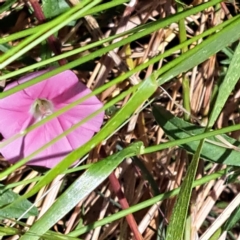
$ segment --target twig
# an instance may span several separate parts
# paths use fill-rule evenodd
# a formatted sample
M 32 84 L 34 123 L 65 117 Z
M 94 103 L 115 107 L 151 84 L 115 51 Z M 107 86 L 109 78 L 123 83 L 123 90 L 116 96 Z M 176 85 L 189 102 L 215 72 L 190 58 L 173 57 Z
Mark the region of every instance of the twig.
M 118 198 L 121 205 L 123 209 L 125 209 L 129 208 L 129 205 L 121 189 L 120 183 L 119 182 L 114 173 L 114 172 L 110 174 L 109 179 L 113 189 Z M 126 221 L 127 219 L 128 224 L 132 231 L 136 240 L 143 240 L 143 238 L 138 229 L 137 223 L 136 222 L 132 214 L 130 214 L 126 216 Z

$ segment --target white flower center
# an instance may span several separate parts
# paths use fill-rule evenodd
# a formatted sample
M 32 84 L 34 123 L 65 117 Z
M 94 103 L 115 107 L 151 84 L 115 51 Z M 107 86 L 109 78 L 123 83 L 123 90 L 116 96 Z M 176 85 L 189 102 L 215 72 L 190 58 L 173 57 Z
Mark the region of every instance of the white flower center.
M 30 111 L 33 116 L 38 120 L 40 120 L 46 117 L 47 116 L 52 114 L 54 110 L 54 107 L 52 102 L 46 99 L 36 99 L 32 105 Z

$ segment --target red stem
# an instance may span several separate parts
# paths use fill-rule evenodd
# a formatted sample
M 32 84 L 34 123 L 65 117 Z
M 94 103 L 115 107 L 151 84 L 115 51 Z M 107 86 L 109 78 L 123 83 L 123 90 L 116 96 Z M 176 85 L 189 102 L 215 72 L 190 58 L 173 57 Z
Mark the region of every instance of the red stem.
M 113 189 L 122 207 L 122 209 L 126 209 L 129 208 L 129 205 L 126 198 L 125 197 L 121 189 L 121 187 L 119 182 L 114 173 L 114 172 L 110 174 L 109 179 Z M 127 219 L 128 224 L 132 231 L 136 240 L 143 240 L 143 238 L 138 229 L 138 227 L 136 222 L 132 214 L 130 214 L 126 216 L 126 221 Z
M 42 23 L 46 21 L 46 19 L 43 12 L 41 7 L 38 1 L 34 0 L 31 0 L 29 1 L 34 11 L 35 17 L 38 19 L 39 23 Z M 52 35 L 48 37 L 47 41 L 49 45 L 49 46 L 56 55 L 62 54 L 61 53 L 61 51 L 59 42 L 57 38 L 53 35 Z M 68 62 L 64 59 L 62 59 L 58 61 L 60 65 L 63 65 L 67 63 Z

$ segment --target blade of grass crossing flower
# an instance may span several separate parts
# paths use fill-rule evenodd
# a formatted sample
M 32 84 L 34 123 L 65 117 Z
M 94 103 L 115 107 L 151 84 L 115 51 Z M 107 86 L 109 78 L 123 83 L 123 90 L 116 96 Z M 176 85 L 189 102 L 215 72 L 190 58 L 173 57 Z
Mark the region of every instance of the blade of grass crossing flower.
M 121 100 L 128 95 L 134 92 L 137 88 L 137 86 L 133 86 L 133 87 L 119 95 L 109 102 L 104 105 L 103 108 L 100 109 L 87 117 L 83 119 L 79 122 L 75 124 L 70 128 L 65 131 L 61 134 L 56 137 L 46 144 L 40 147 L 40 148 L 24 158 L 17 162 L 13 165 L 5 170 L 4 172 L 0 173 L 0 178 L 2 178 L 6 176 L 29 161 L 35 156 L 65 136 L 76 129 L 76 128 L 80 126 L 99 113 L 113 105 Z M 56 117 L 56 113 L 53 113 L 53 114 L 48 117 L 50 117 L 49 119 Z M 26 132 L 32 130 L 34 125 L 29 127 L 26 131 Z M 46 119 L 41 120 L 46 122 Z M 84 97 L 80 99 L 80 100 L 84 99 Z M 63 109 L 59 110 L 63 112 Z M 67 107 L 71 105 L 70 103 Z M 75 101 L 73 104 L 76 103 Z M 39 123 L 35 124 L 36 125 Z
M 235 51 L 231 62 L 226 75 L 221 85 L 220 85 L 217 97 L 212 111 L 210 117 L 208 125 L 210 129 L 214 124 L 216 120 L 221 112 L 223 107 L 232 91 L 237 83 L 240 77 L 240 70 L 239 72 L 240 66 L 240 43 L 239 43 Z
M 152 59 L 148 62 L 140 66 L 133 70 L 128 72 L 105 85 L 99 89 L 98 89 L 93 92 L 97 94 L 103 91 L 105 89 L 117 83 L 122 81 L 127 77 L 128 77 L 135 72 L 144 68 L 162 58 L 170 54 L 169 51 L 168 51 L 163 54 L 157 57 Z M 51 119 L 56 116 L 58 116 L 74 106 L 82 102 L 80 98 L 80 102 L 79 100 L 72 104 L 58 111 L 52 115 L 42 120 L 36 124 L 35 124 L 29 128 L 23 133 L 19 134 L 19 136 L 14 136 L 14 139 L 20 136 L 24 135 L 28 132 L 42 125 Z M 40 76 L 26 83 L 28 88 L 30 82 L 30 86 L 36 83 L 56 74 L 57 73 L 61 72 L 62 69 L 53 69 L 52 71 Z M 6 91 L 0 94 L 2 98 L 11 94 L 14 92 L 7 92 L 6 96 Z M 18 87 L 22 88 L 26 86 L 21 85 L 17 87 L 20 88 Z M 177 49 L 173 48 L 171 52 Z M 195 41 L 197 39 L 191 39 Z M 5 94 L 5 95 L 2 96 L 2 94 Z M 12 91 L 12 89 L 9 90 Z M 88 98 L 83 98 L 86 99 Z
M 166 240 L 174 240 L 178 239 L 181 240 L 183 237 L 188 210 L 189 205 L 191 196 L 191 192 L 193 185 L 198 165 L 200 155 L 204 140 L 202 140 L 199 144 L 198 148 L 187 171 L 187 173 L 182 185 L 180 189 L 180 193 L 179 194 L 173 210 L 167 230 L 167 233 Z
M 192 67 L 188 65 L 192 64 L 191 63 L 191 60 L 189 63 L 189 59 L 185 59 L 183 62 L 183 64 L 180 69 L 178 66 L 176 67 L 178 71 L 177 73 L 175 68 L 174 70 L 176 75 L 183 71 L 185 71 L 190 68 Z M 229 40 L 228 43 L 231 42 L 232 38 L 234 39 L 232 40 L 236 39 L 234 37 L 238 37 L 236 33 L 236 29 L 235 30 L 236 24 L 234 23 L 239 23 L 239 17 L 238 19 L 234 21 L 232 25 L 233 25 L 233 33 L 232 30 L 230 35 L 233 37 L 228 39 Z M 165 82 L 171 79 L 171 75 L 172 76 L 174 75 L 170 73 L 173 71 L 170 71 L 165 74 L 164 73 L 164 78 L 162 77 L 159 82 L 160 83 Z M 206 54 L 205 54 L 203 59 L 201 56 L 201 61 L 205 60 L 210 55 Z M 225 35 L 229 33 L 231 29 L 229 31 L 229 28 L 228 27 L 225 28 L 228 28 L 224 33 Z M 202 55 L 202 50 L 201 48 L 197 50 L 201 53 L 200 56 Z M 192 52 L 192 50 L 188 52 L 191 52 L 193 55 L 195 52 L 196 51 Z M 221 41 L 220 43 L 218 41 L 218 46 L 219 44 L 221 45 Z M 206 53 L 206 49 L 205 48 L 204 53 Z M 223 29 L 220 33 L 222 34 Z M 215 40 L 215 45 L 216 43 L 216 38 Z M 240 32 L 238 31 L 237 31 L 238 34 Z M 176 64 L 173 60 L 174 64 Z M 225 41 L 224 46 L 226 43 Z M 181 58 L 180 56 L 178 59 Z M 195 49 L 194 47 L 193 51 Z M 220 38 L 221 40 L 221 37 Z M 182 59 L 181 60 L 182 62 Z M 196 59 L 195 60 L 196 62 Z
M 107 124 L 88 142 L 68 155 L 63 161 L 54 168 L 49 171 L 40 182 L 35 185 L 25 196 L 26 198 L 34 194 L 40 190 L 44 186 L 52 181 L 55 177 L 61 173 L 77 160 L 83 156 L 87 153 L 98 144 L 106 138 L 127 119 L 133 114 L 135 110 L 151 96 L 157 88 L 156 77 L 154 73 L 143 82 L 138 85 L 134 86 L 134 87 L 138 86 L 138 88 L 125 106 L 119 110 Z
M 83 199 L 87 196 L 108 177 L 111 173 L 125 158 L 137 155 L 139 155 L 143 146 L 142 142 L 136 142 L 119 152 L 105 159 L 94 164 L 73 183 L 57 200 L 51 207 L 29 230 L 24 236 L 19 239 L 24 240 L 34 240 L 39 238 L 33 235 L 35 234 L 39 236 L 43 235 L 49 229 L 58 221 L 63 217 Z

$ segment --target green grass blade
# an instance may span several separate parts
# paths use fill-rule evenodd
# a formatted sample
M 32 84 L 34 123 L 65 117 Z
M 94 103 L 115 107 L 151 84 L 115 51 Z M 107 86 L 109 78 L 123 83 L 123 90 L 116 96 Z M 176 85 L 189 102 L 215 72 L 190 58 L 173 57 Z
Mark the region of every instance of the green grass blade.
M 240 70 L 239 72 L 240 66 L 240 43 L 239 43 L 235 51 L 231 62 L 226 75 L 221 85 L 220 85 L 218 93 L 214 107 L 211 113 L 208 125 L 211 128 L 214 124 L 216 120 L 221 112 L 226 102 L 235 86 L 240 78 Z
M 227 220 L 222 227 L 223 232 L 224 231 L 228 231 L 237 226 L 235 225 L 238 224 L 240 220 L 240 206 L 235 209 Z
M 25 164 L 31 159 L 38 154 L 68 134 L 73 131 L 80 126 L 99 113 L 105 110 L 111 106 L 118 102 L 128 95 L 134 92 L 137 88 L 137 86 L 133 86 L 133 87 L 122 93 L 107 103 L 100 109 L 99 109 L 87 117 L 83 119 L 53 139 L 49 142 L 42 146 L 34 152 L 31 154 L 20 160 L 10 167 L 5 170 L 4 172 L 0 173 L 0 178 L 6 176 L 21 166 Z M 81 102 L 92 94 L 92 93 L 72 103 L 65 107 L 67 109 L 71 107 L 71 105 L 75 105 L 78 101 Z M 40 125 L 40 121 L 39 123 L 33 125 L 26 129 L 24 133 L 30 132 L 30 131 L 34 129 L 38 126 Z M 62 109 L 50 115 L 50 119 L 54 118 L 54 117 L 58 116 L 57 114 L 61 113 L 61 111 L 65 112 L 66 110 Z M 45 122 L 47 121 L 47 117 L 41 121 Z M 15 135 L 15 139 L 16 139 L 20 136 L 19 135 Z
M 102 55 L 106 53 L 115 48 L 122 46 L 135 40 L 139 38 L 147 35 L 155 31 L 168 25 L 173 21 L 177 21 L 182 18 L 187 16 L 192 13 L 193 13 L 197 12 L 194 8 L 195 11 L 190 10 L 183 12 L 180 13 L 175 16 L 167 18 L 166 19 L 142 26 L 135 29 L 137 32 L 139 29 L 139 32 L 134 34 L 133 35 L 118 42 L 97 51 L 93 53 L 83 57 L 77 60 L 60 67 L 59 68 L 47 73 L 40 76 L 18 86 L 1 93 L 0 94 L 0 98 L 3 98 L 29 86 L 36 84 L 36 83 L 65 70 L 70 69 L 90 60 Z M 163 73 L 167 70 L 169 70 L 169 68 L 163 68 L 161 69 L 164 69 L 157 74 L 161 74 Z M 196 9 L 201 10 L 204 6 L 206 7 L 210 4 L 208 3 L 207 5 L 201 6 Z M 167 64 L 171 67 L 172 65 Z
M 204 132 L 204 128 L 189 123 L 173 115 L 160 106 L 153 105 L 153 113 L 156 120 L 161 127 L 164 131 L 169 137 L 171 139 L 177 140 L 178 139 L 182 140 L 185 139 L 190 138 L 187 143 L 179 144 L 178 146 L 183 148 L 193 155 L 196 151 L 200 140 L 196 141 L 191 140 L 191 136 L 194 137 L 198 136 L 199 138 L 203 135 L 206 136 Z M 240 147 L 240 143 L 235 139 L 231 138 L 224 134 L 218 134 L 220 135 L 208 137 L 203 146 L 201 154 L 201 158 L 210 161 L 221 164 L 240 166 L 240 152 L 229 147 L 225 145 L 221 139 L 223 139 L 231 145 L 238 147 Z M 213 133 L 213 131 L 208 133 Z
M 17 0 L 9 0 L 5 1 L 5 2 L 0 8 L 0 14 L 1 14 L 5 11 L 9 9 Z
M 56 32 L 64 26 L 76 18 L 80 15 L 81 16 L 85 12 L 95 5 L 101 1 L 102 0 L 95 0 L 91 2 L 91 0 L 86 0 L 81 2 L 77 5 L 65 13 L 61 15 L 47 24 L 45 29 L 41 29 L 37 32 L 26 39 L 24 40 L 5 54 L 0 57 L 0 69 L 2 69 L 22 55 L 44 40 L 48 37 Z
M 141 149 L 144 145 L 140 142 L 137 142 L 117 153 L 105 159 L 94 164 L 73 183 L 58 199 L 51 207 L 30 229 L 20 240 L 34 240 L 39 238 L 32 235 L 34 234 L 41 236 L 49 229 L 59 220 L 63 217 L 83 199 L 87 196 L 100 184 L 108 177 L 111 173 L 125 158 L 140 154 Z
M 97 4 L 98 0 L 96 0 L 86 6 L 78 12 L 77 12 L 72 15 L 69 14 L 79 9 L 77 8 L 70 9 L 67 13 L 63 14 L 48 24 L 44 34 L 40 31 L 33 35 L 23 41 L 9 52 L 0 57 L 0 62 L 7 60 L 0 65 L 0 69 L 3 68 L 23 54 L 32 48 L 65 25 L 72 20 L 78 17 L 82 17 L 87 10 L 89 10 L 91 4 L 92 5 Z M 162 27 L 166 26 L 172 23 L 188 16 L 196 13 L 221 1 L 222 0 L 213 0 L 193 8 L 174 15 L 167 18 L 163 20 L 158 21 L 149 24 L 147 29 L 145 29 L 144 35 L 140 31 L 134 40 L 138 39 L 139 37 L 149 34 L 149 33 L 157 30 Z M 66 17 L 68 17 L 67 19 L 66 21 Z
M 185 178 L 180 189 L 180 192 L 176 202 L 174 206 L 173 212 L 171 216 L 169 225 L 167 229 L 167 233 L 166 240 L 174 240 L 179 239 L 179 240 L 183 239 L 184 232 L 187 215 L 191 196 L 191 192 L 197 169 L 200 155 L 204 140 L 201 140 L 199 144 L 198 148 L 187 171 Z
M 68 5 L 66 1 L 62 0 L 54 1 L 56 0 L 43 0 L 42 2 L 42 6 L 43 12 L 46 18 L 52 18 L 59 15 L 68 10 L 69 10 L 70 6 Z
M 68 234 L 70 236 L 74 236 L 76 237 L 93 229 L 99 226 L 102 226 L 108 223 L 110 223 L 127 215 L 138 211 L 150 206 L 151 206 L 156 203 L 177 195 L 180 191 L 180 188 L 177 188 L 173 190 L 159 195 L 137 204 L 127 209 L 125 209 L 119 212 L 104 218 L 104 219 L 97 221 L 93 224 L 88 225 L 83 227 Z M 214 179 L 216 179 L 224 175 L 228 172 L 229 173 L 227 169 L 226 169 L 215 173 L 194 181 L 193 187 L 199 186 L 204 184 Z M 177 240 L 180 238 L 176 238 Z
M 28 192 L 25 196 L 26 198 L 36 193 L 44 186 L 53 180 L 56 176 L 60 174 L 77 160 L 82 157 L 87 153 L 100 142 L 109 136 L 113 132 L 127 119 L 133 114 L 135 110 L 151 96 L 157 88 L 156 79 L 155 75 L 153 73 L 152 76 L 148 77 L 144 82 L 140 83 L 137 90 L 133 95 L 127 104 L 117 112 L 109 122 L 103 127 L 101 131 L 94 136 L 90 141 L 72 152 L 62 161 L 54 168 L 49 171 L 40 182 L 36 184 L 34 188 Z
M 41 25 L 32 27 L 32 28 L 27 29 L 23 30 L 20 32 L 14 33 L 1 39 L 0 40 L 0 44 L 1 44 L 15 40 L 28 36 L 44 29 L 48 28 L 48 24 L 50 23 L 42 23 Z M 117 0 L 110 2 L 99 5 L 90 9 L 85 12 L 86 15 L 94 14 L 98 12 L 103 11 L 108 9 L 119 5 L 124 3 L 128 1 L 129 0 Z M 13 0 L 15 1 L 17 0 Z
M 8 208 L 4 208 L 4 207 L 9 205 L 21 197 L 16 193 L 14 192 L 10 189 L 6 190 L 4 187 L 4 185 L 0 184 L 0 219 L 7 219 L 14 218 L 18 218 L 28 209 L 32 206 L 32 203 L 25 199 L 22 200 L 17 203 L 19 204 L 15 205 L 15 204 Z M 38 211 L 36 207 L 34 207 L 23 217 L 26 218 L 27 218 L 31 216 L 36 216 L 38 215 Z
M 159 85 L 160 85 L 169 81 L 181 73 L 185 72 L 201 63 L 217 52 L 231 43 L 238 40 L 240 37 L 240 16 L 237 16 L 235 20 L 229 25 L 228 25 L 217 33 L 209 37 L 200 44 L 180 56 L 163 67 L 156 72 L 163 75 L 157 80 Z
M 49 64 L 57 61 L 74 55 L 98 46 L 102 45 L 102 44 L 113 40 L 119 37 L 131 34 L 131 35 L 140 31 L 144 31 L 144 27 L 148 28 L 147 25 L 142 25 L 138 27 L 125 32 L 108 37 L 93 43 L 87 45 L 59 55 L 51 58 L 31 65 L 6 74 L 2 76 L 0 76 L 0 80 L 5 80 L 26 72 L 45 66 Z M 214 27 L 209 29 L 202 33 L 170 49 L 165 51 L 164 53 L 160 54 L 153 58 L 149 59 L 149 61 L 138 66 L 132 70 L 126 73 L 125 72 L 126 78 L 130 76 L 136 72 L 142 70 L 150 65 L 155 63 L 169 56 L 179 49 L 187 47 L 194 42 L 213 34 L 217 31 L 221 30 L 224 27 L 230 24 L 239 17 L 234 17 Z M 24 89 L 21 84 L 18 89 L 19 90 Z M 94 52 L 94 56 L 100 56 L 96 52 Z M 66 69 L 71 68 L 68 64 L 68 68 L 63 68 Z M 82 61 L 82 63 L 86 62 L 87 61 Z M 111 51 L 108 48 L 107 51 Z M 0 41 L 1 44 L 1 38 Z

